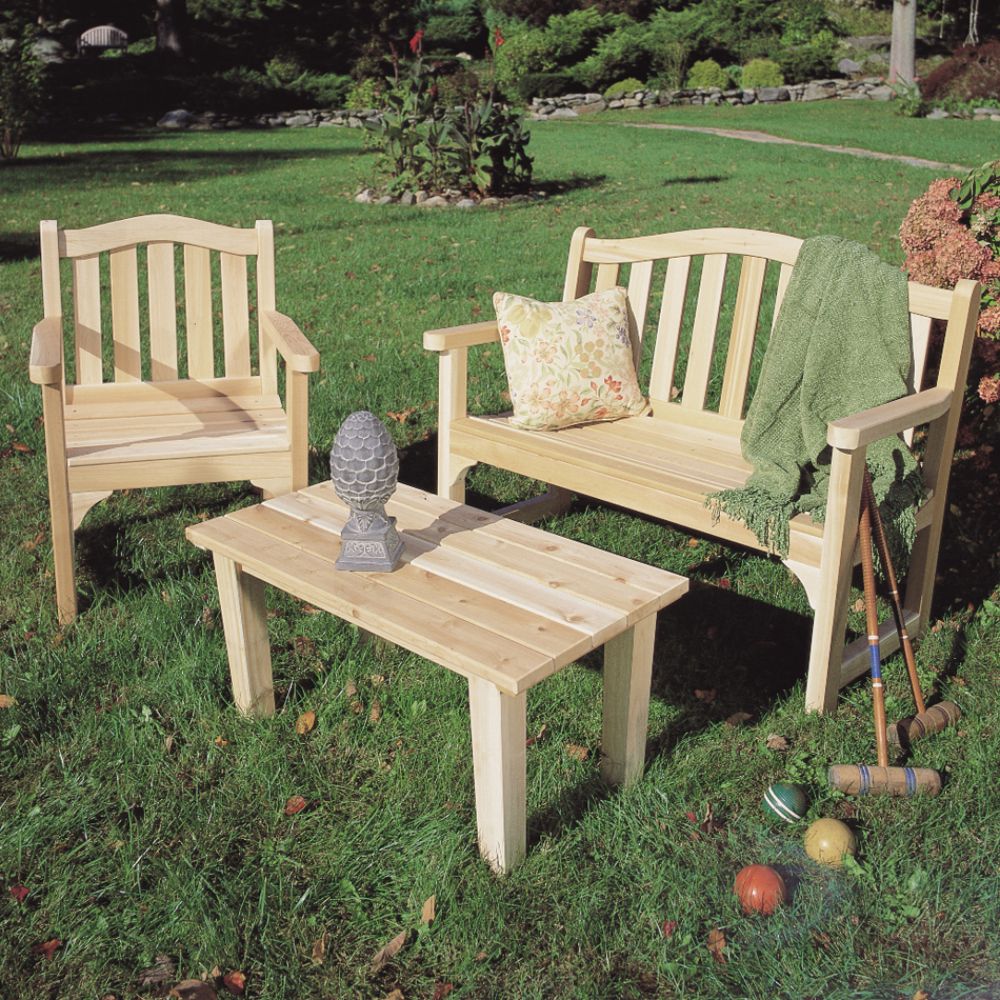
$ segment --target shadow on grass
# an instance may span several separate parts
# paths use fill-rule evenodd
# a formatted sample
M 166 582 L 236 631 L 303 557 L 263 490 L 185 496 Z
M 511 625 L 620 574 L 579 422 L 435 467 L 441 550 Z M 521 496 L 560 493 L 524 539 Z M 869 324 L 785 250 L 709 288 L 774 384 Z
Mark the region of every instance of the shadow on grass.
M 606 181 L 608 175 L 602 174 L 575 176 L 567 180 L 551 180 L 539 182 L 532 185 L 533 189 L 538 192 L 543 192 L 549 196 L 561 194 L 577 190 L 581 190 L 598 187 Z
M 710 175 L 692 175 L 666 178 L 663 182 L 663 186 L 703 184 L 712 184 L 725 182 L 732 178 L 728 175 L 724 175 L 712 174 Z
M 6 233 L 0 240 L 0 262 L 14 262 L 37 258 L 39 254 L 39 238 L 38 233 Z

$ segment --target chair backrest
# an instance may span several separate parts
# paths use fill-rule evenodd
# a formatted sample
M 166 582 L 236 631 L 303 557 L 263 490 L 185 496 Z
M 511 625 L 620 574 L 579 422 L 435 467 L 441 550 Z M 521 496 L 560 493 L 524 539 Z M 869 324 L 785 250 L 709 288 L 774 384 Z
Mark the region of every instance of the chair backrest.
M 100 25 L 86 30 L 80 36 L 77 43 L 78 50 L 82 52 L 89 49 L 103 50 L 110 49 L 126 49 L 128 45 L 128 36 L 124 31 L 112 25 Z
M 759 331 L 772 327 L 803 241 L 787 235 L 732 228 L 708 229 L 614 240 L 596 238 L 590 228 L 578 227 L 571 242 L 563 298 L 569 300 L 600 289 L 626 284 L 630 311 L 630 333 L 640 374 L 648 370 L 648 392 L 655 416 L 664 415 L 703 426 L 719 425 L 731 433 L 742 423 L 766 341 Z M 970 328 L 972 282 L 954 292 L 909 282 L 909 303 L 914 356 L 911 390 L 923 389 L 933 320 L 948 320 L 936 384 L 950 389 L 965 382 L 974 319 Z M 654 322 L 650 308 L 651 301 L 662 296 Z M 655 331 L 655 346 L 651 352 L 643 348 Z M 696 295 L 689 294 L 693 275 L 698 274 Z
M 254 360 L 265 391 L 276 391 L 276 350 L 259 331 L 251 338 L 248 260 L 255 257 L 256 313 L 275 308 L 273 231 L 271 221 L 258 221 L 253 229 L 236 228 L 170 215 L 150 215 L 79 229 L 61 229 L 51 220 L 40 223 L 44 315 L 51 318 L 64 316 L 64 298 L 59 261 L 69 259 L 72 276 L 69 294 L 73 304 L 65 313 L 72 336 L 73 382 L 90 386 L 104 382 L 173 381 L 179 379 L 245 378 L 254 374 Z M 177 277 L 181 277 L 182 299 L 178 298 Z M 178 318 L 184 330 L 183 340 L 178 337 Z

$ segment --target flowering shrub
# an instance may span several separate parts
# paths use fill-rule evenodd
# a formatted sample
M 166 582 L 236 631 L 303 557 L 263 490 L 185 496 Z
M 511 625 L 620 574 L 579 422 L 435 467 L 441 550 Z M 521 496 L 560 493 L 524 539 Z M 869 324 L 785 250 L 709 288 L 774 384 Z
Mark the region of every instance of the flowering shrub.
M 1000 161 L 994 161 L 974 170 L 962 181 L 954 177 L 934 180 L 926 193 L 913 202 L 900 229 L 901 244 L 907 253 L 905 266 L 913 280 L 940 287 L 952 288 L 960 278 L 971 278 L 982 283 L 983 291 L 978 332 L 981 338 L 1000 340 Z M 1000 393 L 1000 374 L 994 373 L 980 378 L 979 395 L 986 403 L 996 403 Z M 978 353 L 995 354 L 995 349 Z

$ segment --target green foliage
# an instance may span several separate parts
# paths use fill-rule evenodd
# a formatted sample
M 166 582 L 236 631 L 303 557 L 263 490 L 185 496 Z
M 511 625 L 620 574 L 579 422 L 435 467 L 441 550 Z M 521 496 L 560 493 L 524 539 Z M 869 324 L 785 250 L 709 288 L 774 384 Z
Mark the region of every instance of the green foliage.
M 803 42 L 783 39 L 781 44 L 775 53 L 775 57 L 787 81 L 794 83 L 827 77 L 834 72 L 839 54 L 839 42 L 830 30 L 824 29 Z
M 26 24 L 15 30 L 13 35 L 0 46 L 0 159 L 13 160 L 18 154 L 25 131 L 31 126 L 40 107 L 43 95 L 43 66 L 32 49 L 38 33 L 30 26 Z
M 346 97 L 345 106 L 351 110 L 365 110 L 383 107 L 387 90 L 386 81 L 369 77 L 357 81 L 349 90 Z
M 352 81 L 349 76 L 333 73 L 314 73 L 306 72 L 296 81 L 295 88 L 300 104 L 318 107 L 340 109 L 346 107 L 347 96 L 352 87 Z
M 551 72 L 547 73 L 531 73 L 523 75 L 516 84 L 518 96 L 526 102 L 535 97 L 555 97 L 574 91 L 578 86 L 577 78 L 566 72 Z
M 426 20 L 424 44 L 426 51 L 452 53 L 464 52 L 477 54 L 482 51 L 486 40 L 486 29 L 478 4 L 472 3 L 462 4 L 433 14 Z
M 588 87 L 597 89 L 606 87 L 618 80 L 628 77 L 646 79 L 650 74 L 653 61 L 652 38 L 644 24 L 627 21 L 600 40 L 592 54 L 572 67 L 572 71 Z
M 695 62 L 692 66 L 686 81 L 688 87 L 694 89 L 724 89 L 727 85 L 728 81 L 725 73 L 721 66 L 712 58 Z
M 285 55 L 278 55 L 273 57 L 265 64 L 264 71 L 267 77 L 278 87 L 293 88 L 304 74 L 303 66 L 293 56 Z
M 893 109 L 896 114 L 906 117 L 921 117 L 926 114 L 927 105 L 922 96 L 918 84 L 898 81 L 891 85 L 895 95 L 893 103 Z
M 606 88 L 603 95 L 606 99 L 611 100 L 645 89 L 645 84 L 641 81 L 635 78 L 630 77 L 619 81 Z
M 770 59 L 758 58 L 750 61 L 742 68 L 741 86 L 746 89 L 756 89 L 762 87 L 774 87 L 783 85 L 785 81 L 779 65 Z
M 469 97 L 459 109 L 443 104 L 433 74 L 419 58 L 413 61 L 400 83 L 387 89 L 380 117 L 364 122 L 374 139 L 381 169 L 388 177 L 387 188 L 391 194 L 416 187 L 473 189 L 483 194 L 504 194 L 526 187 L 530 182 L 533 162 L 526 152 L 530 134 L 523 129 L 520 115 L 496 103 L 491 95 L 481 98 Z
M 528 73 L 552 72 L 558 68 L 543 30 L 536 28 L 520 27 L 505 36 L 505 43 L 495 54 L 495 70 L 497 82 L 504 86 L 516 87 L 518 79 Z

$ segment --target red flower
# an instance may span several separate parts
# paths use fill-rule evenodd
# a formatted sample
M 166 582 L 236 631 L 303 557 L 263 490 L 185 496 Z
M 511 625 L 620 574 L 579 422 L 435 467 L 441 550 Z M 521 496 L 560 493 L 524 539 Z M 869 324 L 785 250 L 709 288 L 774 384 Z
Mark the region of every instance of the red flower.
M 422 47 L 422 40 L 425 33 L 423 29 L 418 29 L 409 41 L 409 46 L 412 53 L 416 55 L 420 54 Z
M 496 26 L 494 36 L 494 45 L 498 48 L 504 44 L 505 40 L 502 34 L 501 28 L 498 26 Z

